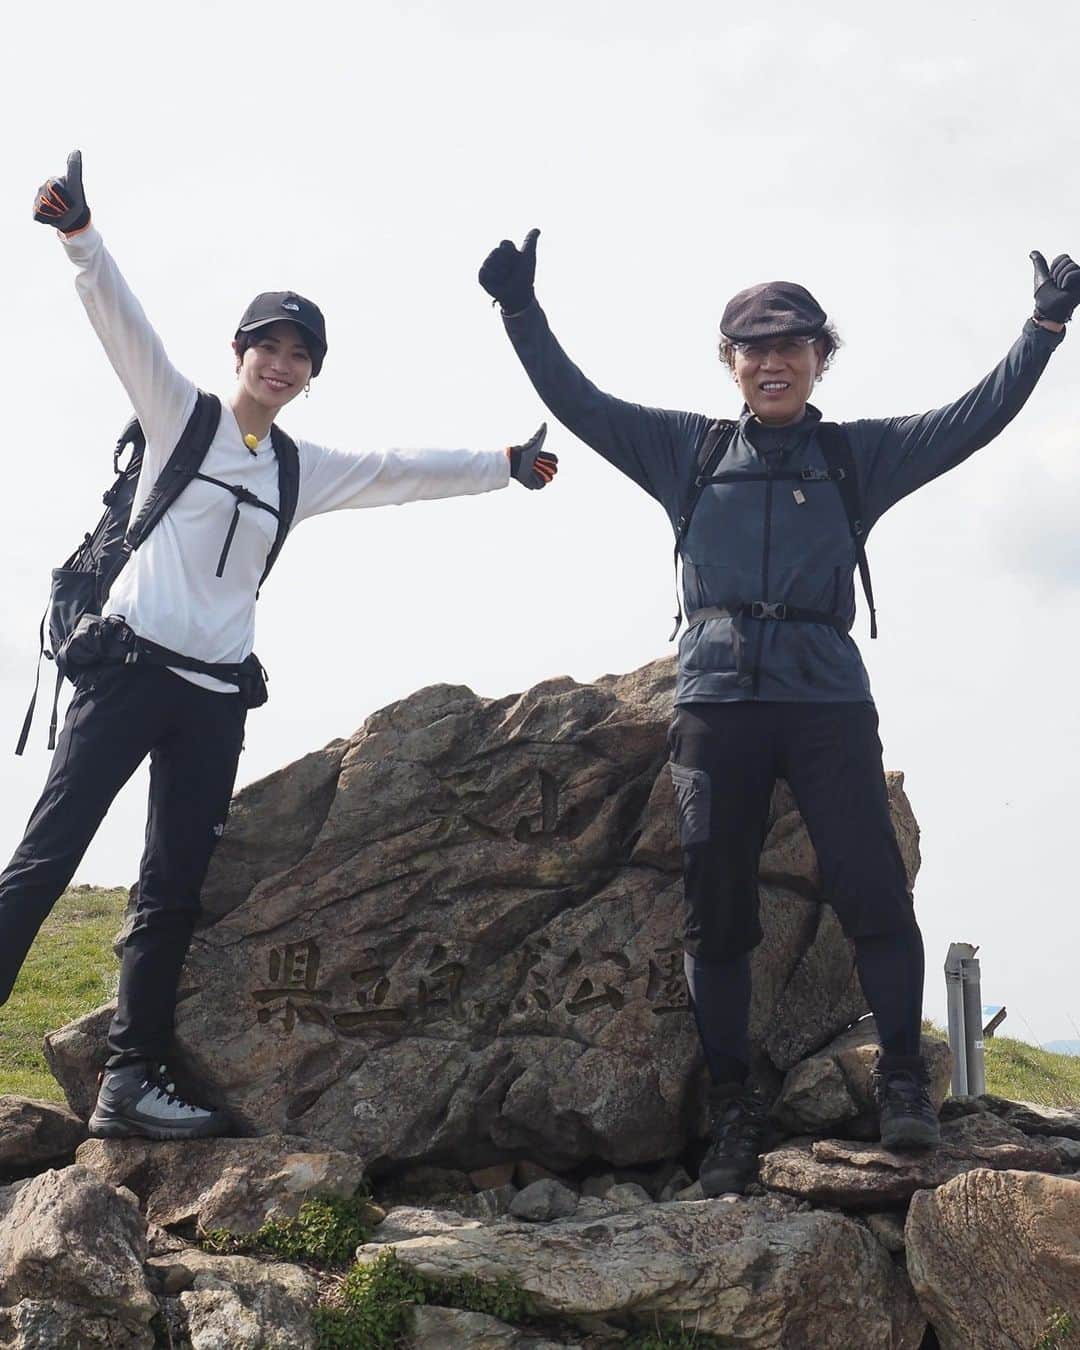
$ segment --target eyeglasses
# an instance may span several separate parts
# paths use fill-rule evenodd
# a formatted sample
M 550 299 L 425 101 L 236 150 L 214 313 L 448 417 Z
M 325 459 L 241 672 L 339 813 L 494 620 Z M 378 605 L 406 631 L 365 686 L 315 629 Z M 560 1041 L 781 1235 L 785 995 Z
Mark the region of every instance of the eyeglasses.
M 734 351 L 746 359 L 754 361 L 763 361 L 770 352 L 774 352 L 782 359 L 791 359 L 797 357 L 804 348 L 811 346 L 818 340 L 817 336 L 795 336 L 759 341 L 732 341 L 730 345 Z

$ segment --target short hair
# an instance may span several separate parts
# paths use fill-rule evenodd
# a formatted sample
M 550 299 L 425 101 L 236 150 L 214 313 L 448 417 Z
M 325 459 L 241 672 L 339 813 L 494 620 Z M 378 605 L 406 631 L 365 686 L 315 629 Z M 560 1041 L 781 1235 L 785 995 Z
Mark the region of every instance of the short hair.
M 824 356 L 822 373 L 830 368 L 836 353 L 843 343 L 835 327 L 831 322 L 827 322 L 815 339 L 824 343 Z M 726 364 L 730 370 L 734 371 L 735 363 L 735 345 L 731 339 L 721 335 L 718 347 L 719 356 L 722 363 Z

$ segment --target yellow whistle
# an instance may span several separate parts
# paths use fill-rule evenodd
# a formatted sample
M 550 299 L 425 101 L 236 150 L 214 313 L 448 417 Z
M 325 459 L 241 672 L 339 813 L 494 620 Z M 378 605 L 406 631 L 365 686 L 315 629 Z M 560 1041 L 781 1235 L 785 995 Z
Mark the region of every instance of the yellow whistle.
M 256 450 L 258 443 L 258 438 L 253 434 L 249 433 L 243 436 L 243 441 L 246 447 L 252 451 Z

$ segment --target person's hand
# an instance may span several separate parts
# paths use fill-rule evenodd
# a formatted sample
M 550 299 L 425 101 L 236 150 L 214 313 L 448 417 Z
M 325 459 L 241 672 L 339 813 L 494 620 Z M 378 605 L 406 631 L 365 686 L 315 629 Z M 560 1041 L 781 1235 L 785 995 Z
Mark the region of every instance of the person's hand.
M 1049 266 L 1041 252 L 1034 251 L 1029 255 L 1034 265 L 1035 311 L 1037 318 L 1061 324 L 1068 322 L 1080 300 L 1080 267 L 1067 255 L 1058 255 Z
M 525 309 L 534 298 L 534 281 L 536 262 L 536 247 L 540 232 L 537 227 L 528 232 L 520 250 L 509 240 L 505 239 L 486 258 L 479 271 L 479 284 L 499 303 L 503 314 L 514 315 Z
M 63 176 L 50 178 L 39 188 L 35 196 L 33 215 L 35 221 L 53 226 L 66 234 L 73 234 L 89 225 L 91 215 L 85 199 L 82 182 L 82 162 L 81 151 L 75 150 L 68 157 L 66 171 Z
M 545 422 L 524 445 L 509 447 L 506 452 L 510 461 L 510 475 L 529 489 L 541 489 L 551 482 L 557 472 L 558 459 L 555 453 L 543 451 L 542 447 L 547 433 L 547 426 Z

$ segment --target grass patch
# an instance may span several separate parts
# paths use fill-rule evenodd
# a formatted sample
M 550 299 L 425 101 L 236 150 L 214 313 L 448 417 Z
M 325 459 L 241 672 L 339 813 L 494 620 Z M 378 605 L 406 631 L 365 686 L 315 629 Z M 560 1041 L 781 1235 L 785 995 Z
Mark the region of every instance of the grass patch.
M 997 1035 L 984 1042 L 984 1061 L 987 1093 L 1004 1098 L 1048 1106 L 1067 1107 L 1080 1106 L 1080 1057 L 1058 1054 L 1025 1042 Z M 947 1032 L 935 1023 L 924 1019 L 922 1033 L 947 1042 Z
M 357 1246 L 368 1240 L 369 1233 L 363 1215 L 367 1202 L 366 1197 L 347 1199 L 331 1197 L 314 1199 L 304 1202 L 295 1219 L 283 1221 L 270 1220 L 252 1234 L 238 1235 L 223 1229 L 209 1230 L 200 1235 L 200 1245 L 213 1253 L 231 1255 L 254 1251 L 273 1255 L 283 1260 L 308 1262 L 321 1267 L 339 1267 L 352 1262 Z
M 1054 1053 L 1018 1040 L 996 1036 L 985 1042 L 985 1067 L 987 1091 L 997 1096 L 1051 1106 L 1068 1107 L 1080 1105 L 1080 1056 L 1071 1056 Z
M 0 1010 L 0 1092 L 63 1102 L 63 1093 L 47 1068 L 42 1052 L 42 1037 L 114 997 L 120 968 L 110 946 L 119 927 L 127 899 L 127 888 L 76 887 L 65 892 L 45 923 L 21 971 L 11 998 Z
M 400 1262 L 393 1247 L 385 1249 L 369 1264 L 353 1266 L 332 1298 L 317 1310 L 315 1322 L 318 1350 L 391 1350 L 401 1344 L 411 1328 L 414 1307 L 427 1304 L 484 1313 L 515 1325 L 529 1324 L 535 1313 L 527 1293 L 508 1279 L 488 1282 L 465 1275 L 451 1280 L 428 1279 Z

